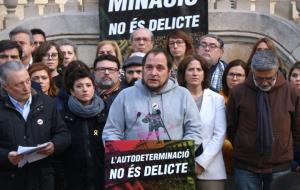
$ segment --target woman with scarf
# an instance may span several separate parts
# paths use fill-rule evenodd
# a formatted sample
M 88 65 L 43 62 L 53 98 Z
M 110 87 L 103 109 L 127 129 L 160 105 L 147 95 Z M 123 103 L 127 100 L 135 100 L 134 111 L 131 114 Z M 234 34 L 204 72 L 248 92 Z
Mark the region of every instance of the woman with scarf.
M 65 89 L 70 96 L 67 102 L 65 103 L 61 112 L 64 120 L 70 130 L 72 142 L 70 147 L 66 152 L 63 159 L 64 163 L 64 172 L 66 179 L 67 190 L 91 190 L 104 189 L 104 148 L 101 140 L 103 127 L 105 123 L 104 104 L 103 100 L 95 94 L 95 86 L 92 75 L 88 70 L 82 69 L 74 69 L 67 77 L 65 83 Z

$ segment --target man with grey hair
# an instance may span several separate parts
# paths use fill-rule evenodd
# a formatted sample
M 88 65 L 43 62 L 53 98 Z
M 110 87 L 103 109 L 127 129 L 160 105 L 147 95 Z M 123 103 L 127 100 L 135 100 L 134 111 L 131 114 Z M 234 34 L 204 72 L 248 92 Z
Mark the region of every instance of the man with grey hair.
M 31 65 L 33 61 L 32 56 L 32 52 L 34 48 L 34 44 L 33 37 L 30 30 L 21 27 L 17 27 L 10 31 L 9 36 L 10 40 L 18 43 L 22 48 L 22 55 L 21 59 L 23 64 L 24 64 L 27 69 Z
M 133 51 L 130 53 L 139 52 L 146 53 L 152 49 L 154 44 L 154 37 L 152 32 L 147 28 L 139 28 L 133 32 L 130 36 L 131 51 Z
M 32 89 L 29 75 L 24 65 L 16 61 L 10 61 L 0 65 L 0 80 L 1 84 L 0 97 L 0 161 L 1 165 L 0 170 L 0 185 L 1 189 L 19 190 L 19 189 L 30 190 L 36 189 L 43 190 L 54 190 L 54 181 L 53 168 L 51 163 L 52 155 L 56 155 L 63 152 L 70 143 L 70 135 L 60 115 L 55 106 L 54 100 L 42 93 L 38 93 Z M 17 152 L 18 146 L 34 147 L 45 143 L 45 147 L 38 151 L 36 155 L 43 155 L 44 158 L 21 166 L 20 162 L 25 156 Z
M 271 181 L 279 176 L 283 175 L 290 172 L 290 163 L 293 159 L 293 151 L 300 151 L 300 115 L 299 92 L 285 80 L 281 72 L 278 72 L 279 64 L 276 55 L 270 50 L 263 50 L 255 53 L 251 63 L 251 70 L 245 82 L 232 89 L 227 106 L 227 130 L 228 136 L 234 147 L 233 152 L 235 189 L 242 190 L 256 190 L 269 189 Z

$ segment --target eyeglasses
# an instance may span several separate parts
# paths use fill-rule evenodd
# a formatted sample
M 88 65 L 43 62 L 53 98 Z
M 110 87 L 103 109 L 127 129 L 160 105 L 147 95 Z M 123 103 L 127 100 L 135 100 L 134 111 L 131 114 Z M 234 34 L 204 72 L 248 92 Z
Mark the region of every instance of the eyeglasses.
M 274 76 L 270 77 L 258 77 L 253 74 L 253 77 L 256 82 L 261 83 L 266 82 L 264 81 L 268 82 L 272 82 L 275 81 L 277 77 L 277 72 Z
M 133 41 L 138 42 L 142 41 L 146 42 L 150 42 L 151 40 L 151 39 L 144 37 L 136 37 L 138 38 L 133 38 Z
M 199 47 L 204 49 L 209 48 L 210 50 L 214 50 L 215 49 L 220 47 L 218 45 L 213 43 L 209 44 L 205 43 L 201 43 L 200 42 Z
M 58 57 L 58 53 L 52 53 L 50 54 L 45 54 L 47 55 L 43 56 L 43 59 L 49 59 L 47 60 L 52 59 L 57 59 Z
M 238 80 L 239 79 L 245 76 L 244 74 L 238 73 L 228 73 L 227 77 L 233 79 L 234 79 L 235 76 Z
M 95 72 L 106 73 L 107 70 L 109 74 L 112 74 L 116 72 L 117 70 L 118 72 L 118 68 L 108 67 L 97 67 L 99 68 L 95 68 Z
M 10 59 L 8 58 L 15 59 L 19 59 L 19 56 L 17 55 L 12 55 L 0 54 L 0 59 Z
M 175 43 L 177 46 L 181 46 L 186 43 L 182 40 L 178 40 L 176 41 L 170 41 L 168 45 L 171 46 L 175 46 Z

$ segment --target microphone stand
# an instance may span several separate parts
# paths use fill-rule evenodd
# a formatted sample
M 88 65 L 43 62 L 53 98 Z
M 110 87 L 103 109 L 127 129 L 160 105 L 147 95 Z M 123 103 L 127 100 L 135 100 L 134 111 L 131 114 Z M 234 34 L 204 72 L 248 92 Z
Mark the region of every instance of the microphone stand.
M 158 108 L 158 110 L 156 110 L 156 112 L 159 116 L 159 118 L 162 124 L 162 126 L 165 132 L 167 133 L 169 140 L 171 140 L 171 138 L 167 129 L 166 126 L 165 126 L 161 116 L 161 112 Z

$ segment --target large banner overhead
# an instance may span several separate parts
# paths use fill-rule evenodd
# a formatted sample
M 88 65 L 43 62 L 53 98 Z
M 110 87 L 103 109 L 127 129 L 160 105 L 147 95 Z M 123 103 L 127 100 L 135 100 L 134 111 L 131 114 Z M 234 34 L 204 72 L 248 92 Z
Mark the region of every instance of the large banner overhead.
M 130 34 L 138 28 L 144 27 L 148 28 L 153 32 L 155 37 L 162 36 L 166 36 L 171 30 L 178 29 L 184 30 L 186 32 L 202 34 L 207 33 L 208 27 L 208 0 L 102 0 L 99 1 L 100 7 L 100 39 L 123 40 L 128 39 Z

